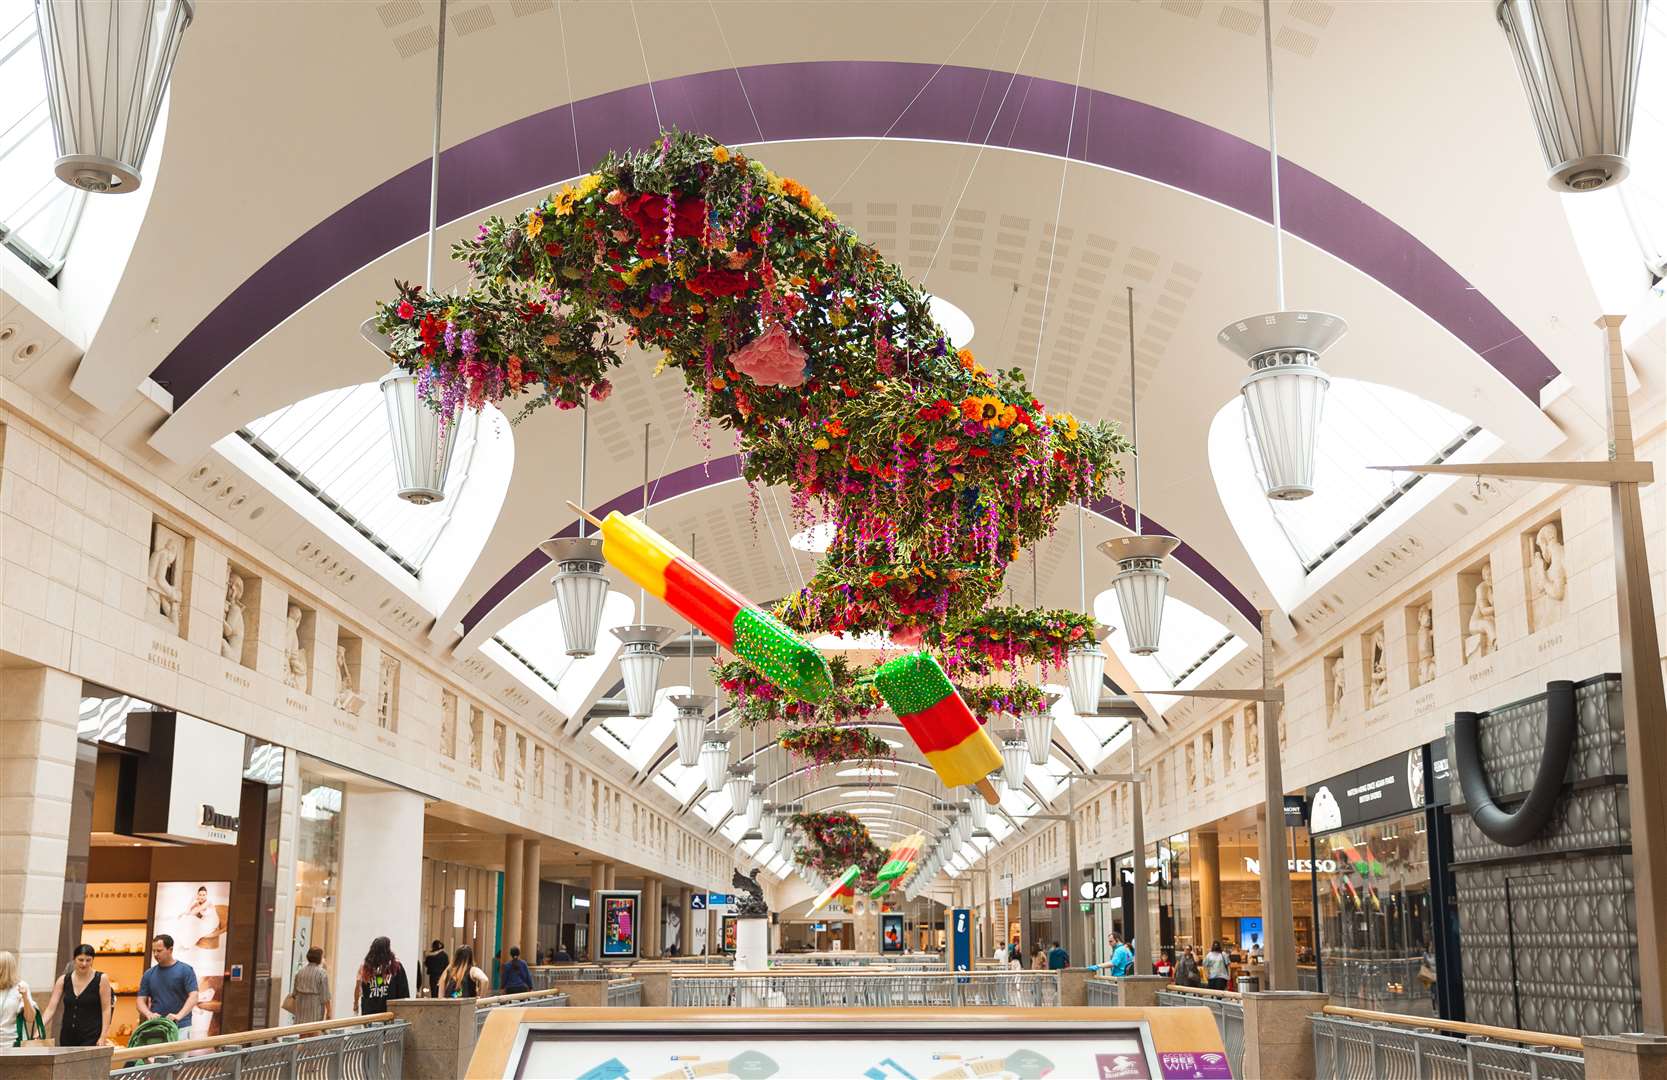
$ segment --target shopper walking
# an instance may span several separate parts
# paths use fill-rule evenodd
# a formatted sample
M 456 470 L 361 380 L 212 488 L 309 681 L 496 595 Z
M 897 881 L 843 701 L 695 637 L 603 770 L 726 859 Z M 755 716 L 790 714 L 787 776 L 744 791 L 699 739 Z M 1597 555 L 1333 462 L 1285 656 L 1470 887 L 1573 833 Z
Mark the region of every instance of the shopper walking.
M 993 962 L 996 968 L 1001 969 L 1006 969 L 1008 965 L 1008 945 L 1004 942 L 997 946 L 993 958 Z
M 1023 959 L 1021 946 L 1019 940 L 1015 939 L 1012 944 L 1008 956 L 1009 958 L 1008 965 L 1011 970 L 1023 970 Z
M 155 962 L 141 977 L 136 1003 L 141 1020 L 165 1019 L 176 1025 L 190 1027 L 192 1014 L 198 1001 L 198 980 L 192 965 L 174 957 L 175 940 L 171 934 L 161 933 L 152 938 L 152 955 Z
M 39 1014 L 27 984 L 19 978 L 17 958 L 10 951 L 0 951 L 0 1047 L 21 1046 L 36 1024 Z
M 1070 967 L 1069 954 L 1058 941 L 1053 941 L 1048 952 L 1046 964 L 1048 970 L 1064 970 Z
M 529 967 L 521 957 L 520 947 L 512 946 L 509 951 L 509 959 L 503 966 L 501 973 L 501 985 L 504 993 L 518 993 L 533 990 Z
M 1205 956 L 1203 965 L 1204 975 L 1210 988 L 1217 990 L 1227 990 L 1229 983 L 1230 965 L 1219 941 L 1214 941 L 1209 952 Z
M 465 945 L 458 948 L 454 954 L 453 961 L 442 977 L 440 989 L 443 998 L 472 998 L 483 996 L 489 987 L 489 980 L 482 970 L 474 965 L 472 947 Z
M 423 957 L 424 970 L 428 984 L 428 993 L 430 997 L 440 997 L 439 984 L 440 978 L 450 964 L 450 958 L 440 939 L 434 939 L 429 950 Z
M 1192 946 L 1187 945 L 1176 967 L 1175 981 L 1178 985 L 1188 987 L 1199 987 L 1201 982 L 1199 965 Z
M 109 983 L 94 966 L 96 953 L 92 946 L 84 943 L 75 947 L 70 970 L 57 981 L 45 1012 L 45 1029 L 51 1032 L 54 1018 L 61 1017 L 56 1041 L 59 1046 L 101 1046 L 107 1037 L 113 997 Z
M 394 954 L 388 937 L 380 936 L 374 939 L 357 974 L 354 988 L 355 1010 L 358 1015 L 373 1015 L 387 1011 L 387 1003 L 392 1000 L 405 999 L 411 996 L 406 973 Z
M 1133 951 L 1120 935 L 1114 933 L 1112 937 L 1113 947 L 1110 963 L 1111 975 L 1119 977 L 1134 975 L 1135 963 Z
M 293 1006 L 291 1010 L 296 1023 L 311 1023 L 331 1019 L 332 1015 L 329 973 L 322 963 L 323 949 L 315 946 L 307 951 L 305 965 L 297 971 L 292 984 Z

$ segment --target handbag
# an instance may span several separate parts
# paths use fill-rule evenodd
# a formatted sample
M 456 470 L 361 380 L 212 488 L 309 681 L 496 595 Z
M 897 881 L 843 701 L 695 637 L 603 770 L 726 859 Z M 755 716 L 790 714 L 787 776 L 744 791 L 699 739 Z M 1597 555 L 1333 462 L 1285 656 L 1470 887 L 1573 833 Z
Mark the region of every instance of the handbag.
M 43 1017 L 38 1009 L 32 1025 L 25 1020 L 21 1008 L 15 1019 L 16 1038 L 14 1043 L 15 1047 L 42 1047 L 51 1046 L 53 1042 L 47 1037 Z
M 281 1002 L 281 1009 L 286 1012 L 290 1013 L 292 1016 L 296 1014 L 296 1003 L 294 990 L 285 995 Z

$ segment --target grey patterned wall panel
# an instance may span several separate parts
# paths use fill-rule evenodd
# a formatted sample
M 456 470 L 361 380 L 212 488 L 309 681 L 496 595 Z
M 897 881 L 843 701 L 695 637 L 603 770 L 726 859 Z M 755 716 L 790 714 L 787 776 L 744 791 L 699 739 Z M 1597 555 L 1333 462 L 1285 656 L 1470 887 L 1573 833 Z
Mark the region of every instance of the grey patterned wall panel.
M 1528 1029 L 1575 1035 L 1638 1030 L 1640 1023 L 1635 917 L 1629 850 L 1630 839 L 1625 782 L 1612 779 L 1625 771 L 1619 678 L 1610 674 L 1576 685 L 1578 731 L 1566 782 L 1599 782 L 1564 794 L 1545 830 L 1526 845 L 1508 848 L 1484 837 L 1461 807 L 1453 810 L 1453 831 L 1467 1020 L 1509 1027 L 1519 1024 Z M 1545 700 L 1542 696 L 1483 715 L 1478 744 L 1491 791 L 1500 802 L 1516 802 L 1531 785 L 1540 757 L 1546 719 Z

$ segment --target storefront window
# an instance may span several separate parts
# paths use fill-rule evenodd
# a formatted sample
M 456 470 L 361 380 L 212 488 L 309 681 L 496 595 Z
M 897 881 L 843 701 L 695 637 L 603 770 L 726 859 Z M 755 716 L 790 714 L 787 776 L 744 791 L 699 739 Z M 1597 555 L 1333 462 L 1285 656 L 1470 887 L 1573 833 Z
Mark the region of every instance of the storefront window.
M 1322 835 L 1315 842 L 1325 990 L 1340 1005 L 1425 1016 L 1437 1016 L 1433 912 L 1425 815 L 1419 813 Z
M 333 973 L 337 970 L 337 920 L 339 908 L 340 858 L 342 838 L 342 813 L 344 793 L 342 784 L 314 770 L 309 759 L 302 757 L 299 773 L 300 791 L 297 838 L 294 946 L 290 960 L 290 976 L 304 963 L 307 950 L 315 945 L 323 949 L 325 967 Z

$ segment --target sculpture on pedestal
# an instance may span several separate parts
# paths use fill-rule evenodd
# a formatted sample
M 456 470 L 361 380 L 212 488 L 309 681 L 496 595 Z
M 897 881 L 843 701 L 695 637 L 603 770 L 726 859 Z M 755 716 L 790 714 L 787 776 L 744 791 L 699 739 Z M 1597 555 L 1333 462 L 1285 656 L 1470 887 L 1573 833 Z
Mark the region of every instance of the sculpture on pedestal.
M 300 689 L 305 687 L 309 670 L 309 662 L 300 640 L 300 627 L 304 613 L 298 605 L 292 603 L 288 605 L 286 617 L 285 666 L 284 683 L 290 687 Z
M 1433 630 L 1433 611 L 1431 605 L 1425 604 L 1419 608 L 1417 615 L 1418 624 L 1416 632 L 1418 664 L 1418 680 L 1421 685 L 1427 683 L 1435 678 L 1436 671 L 1435 658 L 1435 642 Z
M 241 576 L 234 572 L 229 574 L 223 615 L 221 655 L 226 659 L 241 663 L 243 652 L 243 646 L 246 629 L 246 616 L 242 600 L 246 584 Z
M 356 716 L 364 702 L 363 695 L 358 692 L 349 663 L 346 646 L 338 644 L 336 651 L 336 658 L 338 685 L 335 706 Z
M 1331 659 L 1331 671 L 1332 681 L 1330 706 L 1327 713 L 1327 723 L 1328 727 L 1341 717 L 1345 701 L 1346 687 L 1346 670 L 1341 653 Z
M 769 915 L 769 910 L 763 895 L 763 889 L 758 881 L 759 869 L 755 867 L 748 875 L 744 875 L 737 869 L 732 872 L 732 887 L 736 890 L 734 914 L 741 918 L 760 918 Z
M 1387 673 L 1386 646 L 1384 632 L 1380 629 L 1374 632 L 1370 640 L 1370 704 L 1374 707 L 1385 703 L 1389 696 Z

